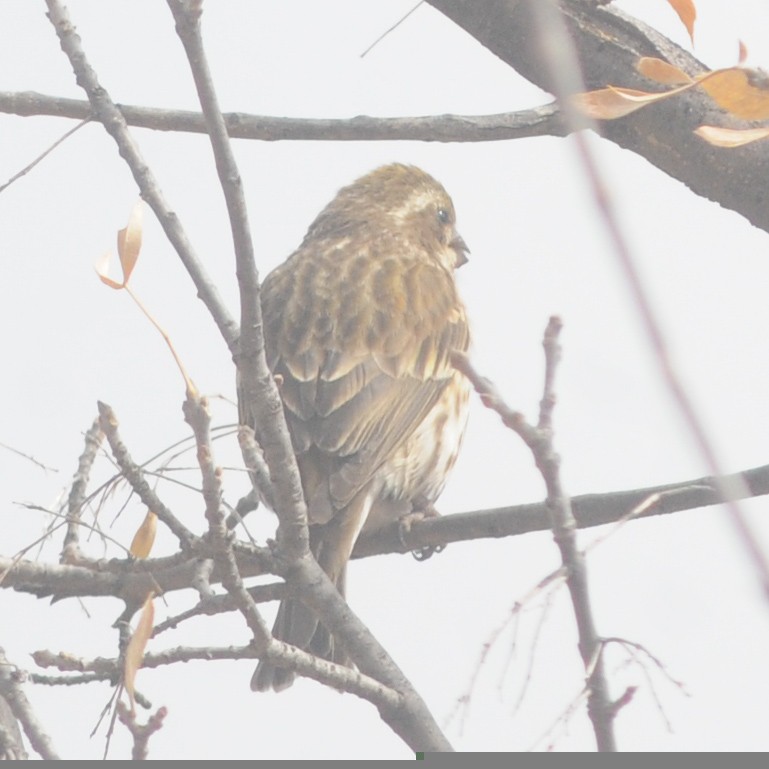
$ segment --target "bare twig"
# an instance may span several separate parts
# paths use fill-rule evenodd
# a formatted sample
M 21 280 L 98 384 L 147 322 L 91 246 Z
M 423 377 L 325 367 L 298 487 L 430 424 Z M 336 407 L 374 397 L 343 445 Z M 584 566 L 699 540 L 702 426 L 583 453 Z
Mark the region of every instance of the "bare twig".
M 183 621 L 199 616 L 211 616 L 222 613 L 234 611 L 237 607 L 234 598 L 228 594 L 206 596 L 193 607 L 158 624 L 154 627 L 152 636 L 155 637 L 165 631 L 177 628 Z M 285 582 L 254 586 L 247 588 L 248 593 L 256 603 L 279 600 L 285 596 Z
M 45 760 L 58 760 L 58 756 L 50 738 L 38 720 L 21 686 L 25 676 L 18 668 L 10 663 L 6 657 L 4 650 L 0 648 L 0 694 L 7 702 L 15 717 L 22 726 L 32 748 Z
M 420 0 L 415 5 L 391 26 L 377 37 L 360 55 L 360 58 L 364 58 L 369 52 L 387 36 L 402 24 L 423 4 L 424 0 Z
M 187 237 L 176 215 L 168 205 L 153 174 L 145 162 L 129 131 L 124 117 L 105 89 L 99 82 L 96 74 L 89 64 L 67 10 L 59 0 L 46 0 L 49 17 L 59 38 L 62 49 L 69 59 L 78 83 L 85 91 L 88 97 L 93 117 L 101 122 L 117 144 L 121 155 L 126 161 L 141 192 L 143 199 L 149 204 L 196 286 L 199 296 L 208 309 L 230 349 L 234 351 L 239 333 L 237 324 L 227 310 L 214 284 L 208 276 Z
M 692 436 L 707 470 L 717 479 L 717 489 L 726 506 L 735 531 L 752 562 L 767 600 L 769 600 L 769 559 L 759 544 L 759 540 L 736 501 L 747 494 L 736 479 L 727 482 L 722 472 L 715 448 L 706 431 L 702 420 L 687 392 L 670 354 L 661 323 L 654 312 L 630 249 L 615 212 L 610 192 L 584 134 L 577 132 L 574 136 L 580 159 L 591 188 L 596 206 L 625 276 L 628 287 L 652 348 L 661 375 Z M 568 125 L 585 125 L 585 117 L 578 113 L 570 97 L 585 90 L 580 71 L 580 65 L 576 50 L 560 11 L 552 0 L 526 0 L 539 30 L 541 46 L 549 68 L 555 93 Z
M 97 417 L 85 435 L 85 448 L 78 461 L 78 467 L 73 480 L 67 504 L 67 531 L 63 542 L 62 562 L 72 562 L 77 556 L 79 549 L 79 526 L 83 507 L 86 501 L 86 490 L 91 470 L 104 437 Z
M 0 186 L 0 194 L 12 184 L 27 174 L 32 170 L 55 149 L 68 138 L 90 121 L 89 117 L 80 122 L 75 126 L 67 131 L 57 140 L 34 160 L 14 175 L 5 183 Z
M 381 710 L 396 711 L 403 706 L 403 695 L 373 678 L 350 668 L 322 660 L 287 644 L 276 641 L 270 649 L 276 662 L 281 654 L 281 662 L 286 663 L 302 675 L 316 680 L 334 688 L 348 692 L 371 702 Z M 197 660 L 232 660 L 255 659 L 260 655 L 253 645 L 234 647 L 177 647 L 154 653 L 146 653 L 142 660 L 142 669 L 154 668 Z M 55 668 L 63 672 L 74 671 L 79 678 L 86 674 L 93 676 L 89 681 L 104 680 L 112 681 L 120 675 L 120 660 L 115 658 L 97 658 L 90 660 L 79 659 L 70 655 L 54 654 L 48 651 L 36 651 L 32 656 L 37 665 L 44 668 Z
M 232 545 L 233 533 L 228 530 L 221 501 L 221 470 L 214 464 L 210 433 L 210 416 L 205 399 L 189 392 L 183 408 L 186 420 L 193 430 L 196 439 L 198 460 L 200 467 L 203 485 L 203 498 L 205 502 L 205 513 L 209 526 L 208 531 L 214 553 L 214 562 L 220 570 L 223 585 L 233 599 L 252 633 L 255 645 L 260 651 L 266 648 L 270 641 L 271 635 L 254 602 L 244 586 Z
M 25 459 L 31 462 L 46 472 L 58 472 L 58 470 L 48 466 L 36 459 L 32 456 L 4 443 L 0 442 L 0 447 Z
M 550 751 L 557 740 L 557 734 L 559 727 L 561 731 L 565 730 L 569 722 L 581 706 L 583 700 L 587 697 L 588 691 L 584 686 L 571 700 L 561 713 L 553 722 L 531 745 L 528 750 L 532 750 L 547 738 L 552 737 L 544 750 Z
M 489 383 L 475 371 L 466 356 L 455 356 L 454 364 L 471 382 L 485 405 L 498 413 L 506 426 L 517 432 L 531 450 L 547 489 L 546 505 L 549 512 L 555 541 L 560 551 L 578 630 L 580 654 L 586 669 L 588 696 L 588 714 L 592 722 L 599 750 L 614 752 L 616 748 L 613 726 L 614 711 L 612 707 L 602 658 L 600 654 L 601 644 L 595 627 L 589 594 L 584 553 L 577 547 L 576 536 L 577 524 L 572 512 L 570 501 L 562 488 L 560 478 L 560 460 L 554 449 L 552 434 L 552 412 L 555 402 L 553 386 L 556 367 L 560 357 L 558 338 L 561 327 L 560 319 L 552 316 L 546 330 L 543 344 L 545 352 L 545 379 L 538 426 L 530 425 L 521 414 L 510 409 Z
M 98 401 L 99 419 L 99 424 L 106 437 L 115 458 L 123 474 L 133 489 L 148 509 L 155 513 L 159 518 L 179 540 L 183 549 L 189 549 L 196 539 L 194 534 L 178 520 L 168 507 L 163 503 L 147 482 L 141 469 L 132 459 L 127 448 L 120 438 L 117 430 L 118 426 L 118 420 L 110 406 Z
M 253 429 L 249 426 L 241 425 L 238 429 L 238 439 L 246 467 L 252 475 L 253 484 L 258 495 L 270 509 L 275 509 L 274 493 L 268 468 L 260 448 L 256 442 Z
M 117 714 L 120 721 L 127 728 L 133 739 L 132 760 L 145 760 L 148 755 L 148 747 L 149 739 L 153 734 L 161 729 L 168 710 L 164 707 L 159 708 L 148 720 L 146 724 L 139 724 L 136 719 L 136 714 L 121 701 L 117 701 Z
M 482 647 L 470 676 L 470 680 L 463 693 L 456 701 L 446 720 L 449 724 L 456 716 L 463 718 L 472 701 L 473 694 L 480 677 L 480 673 L 489 654 L 507 628 L 513 623 L 517 622 L 524 607 L 536 596 L 542 593 L 565 578 L 566 568 L 562 566 L 545 577 L 525 593 L 523 597 L 517 600 L 503 620 L 489 635 Z M 524 690 L 519 697 L 519 703 L 523 696 Z

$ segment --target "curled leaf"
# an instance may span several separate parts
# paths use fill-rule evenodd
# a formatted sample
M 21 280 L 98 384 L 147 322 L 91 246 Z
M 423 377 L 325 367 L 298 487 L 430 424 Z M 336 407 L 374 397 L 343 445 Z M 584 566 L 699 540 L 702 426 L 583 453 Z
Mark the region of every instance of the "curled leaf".
M 573 95 L 572 100 L 577 109 L 593 119 L 606 120 L 619 118 L 629 114 L 641 108 L 644 104 L 635 103 L 627 99 L 616 89 L 610 87 L 589 92 Z M 645 95 L 643 91 L 632 91 L 637 95 Z
M 769 127 L 739 130 L 724 128 L 713 126 L 701 126 L 695 130 L 696 134 L 711 145 L 726 148 L 734 148 L 767 138 L 769 138 Z
M 153 603 L 154 593 L 152 590 L 148 595 L 143 606 L 137 626 L 127 645 L 123 673 L 123 683 L 131 704 L 131 712 L 135 714 L 135 680 L 136 674 L 142 663 L 146 644 L 152 632 L 154 621 L 154 608 Z
M 127 284 L 138 259 L 142 238 L 142 225 L 143 203 L 139 199 L 132 209 L 127 226 L 119 231 L 117 237 L 118 253 L 123 273 L 123 283 Z
M 137 558 L 148 558 L 155 540 L 157 525 L 157 515 L 149 509 L 142 523 L 134 535 L 130 548 L 130 554 Z
M 656 93 L 612 86 L 602 89 L 573 96 L 575 105 L 586 114 L 595 119 L 615 119 L 632 113 L 647 105 L 661 101 L 691 88 L 698 83 L 692 81 L 687 84 L 666 92 Z
M 108 251 L 99 258 L 94 267 L 100 280 L 106 285 L 114 289 L 120 289 L 124 288 L 124 284 L 116 281 L 109 277 L 109 263 L 111 254 Z

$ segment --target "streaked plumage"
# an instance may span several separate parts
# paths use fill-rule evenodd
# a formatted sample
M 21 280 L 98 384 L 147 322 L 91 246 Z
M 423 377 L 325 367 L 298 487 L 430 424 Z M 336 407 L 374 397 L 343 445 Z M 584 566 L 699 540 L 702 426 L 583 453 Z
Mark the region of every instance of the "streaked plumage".
M 464 378 L 450 366 L 451 353 L 466 350 L 469 343 L 466 315 L 455 285 L 453 271 L 465 261 L 466 246 L 456 232 L 453 203 L 443 187 L 423 170 L 395 163 L 376 170 L 341 190 L 311 225 L 300 247 L 267 277 L 262 288 L 262 307 L 268 364 L 278 379 L 308 505 L 312 549 L 321 566 L 343 594 L 346 564 L 361 529 L 373 530 L 413 511 L 428 508 L 440 494 L 456 457 L 466 420 L 469 390 Z M 274 627 L 275 636 L 325 658 L 345 662 L 344 650 L 318 622 L 313 612 L 297 601 L 283 601 Z M 293 681 L 294 674 L 261 662 L 252 680 L 252 689 L 285 688 Z M 252 424 L 250 415 L 241 413 L 241 422 Z

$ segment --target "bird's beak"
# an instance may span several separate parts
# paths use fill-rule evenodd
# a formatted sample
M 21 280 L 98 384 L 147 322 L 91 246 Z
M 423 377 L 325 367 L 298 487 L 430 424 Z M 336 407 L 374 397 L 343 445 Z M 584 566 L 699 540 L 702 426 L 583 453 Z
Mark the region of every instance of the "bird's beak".
M 463 239 L 459 234 L 455 234 L 449 245 L 456 252 L 456 259 L 455 268 L 460 267 L 468 262 L 468 255 L 470 252 L 468 247 Z

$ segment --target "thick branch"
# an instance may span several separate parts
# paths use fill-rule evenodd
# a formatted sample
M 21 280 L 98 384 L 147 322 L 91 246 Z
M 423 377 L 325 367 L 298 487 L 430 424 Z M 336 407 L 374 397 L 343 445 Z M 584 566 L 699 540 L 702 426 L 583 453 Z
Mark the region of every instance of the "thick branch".
M 740 213 L 756 226 L 769 231 L 769 208 L 765 199 L 766 177 L 769 170 L 769 142 L 760 142 L 735 150 L 714 149 L 691 132 L 702 123 L 744 128 L 746 124 L 729 117 L 702 92 L 695 89 L 619 120 L 601 124 L 602 135 L 620 146 L 637 153 L 671 176 L 683 182 L 694 192 Z M 706 71 L 702 63 L 651 28 L 627 15 L 613 5 L 600 4 L 594 0 L 560 0 L 560 8 L 576 45 L 586 86 L 592 90 L 609 84 L 656 91 L 661 87 L 641 77 L 634 68 L 639 56 L 662 57 L 692 75 Z M 536 32 L 525 3 L 508 0 L 427 0 L 430 4 L 464 29 L 492 52 L 533 83 L 550 92 L 554 91 L 547 63 L 538 49 Z

